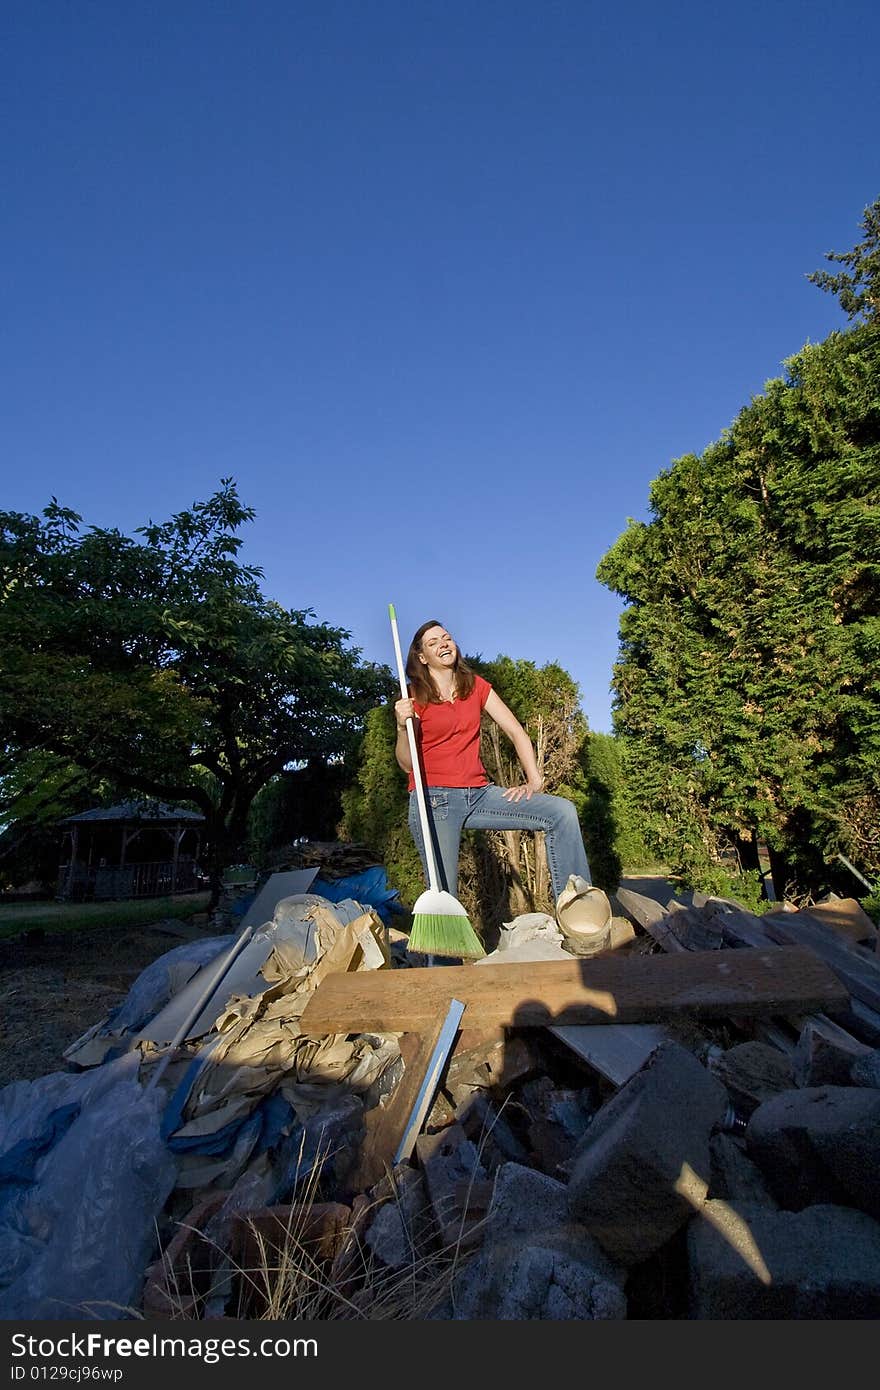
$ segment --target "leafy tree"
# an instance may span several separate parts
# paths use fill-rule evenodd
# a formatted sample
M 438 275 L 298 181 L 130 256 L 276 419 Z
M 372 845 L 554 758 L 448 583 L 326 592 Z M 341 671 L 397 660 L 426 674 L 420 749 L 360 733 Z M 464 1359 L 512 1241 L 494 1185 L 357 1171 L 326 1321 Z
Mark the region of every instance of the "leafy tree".
M 586 796 L 581 815 L 582 825 L 593 881 L 610 892 L 617 888 L 622 872 L 636 868 L 647 868 L 654 859 L 641 833 L 638 807 L 633 805 L 628 791 L 627 753 L 622 739 L 611 734 L 591 732 L 583 745 L 581 757 L 586 783 Z
M 5 889 L 11 889 L 27 881 L 36 880 L 48 892 L 56 883 L 59 860 L 57 824 L 60 819 L 86 809 L 109 790 L 95 778 L 94 773 L 44 753 L 33 753 L 0 778 L 0 884 Z M 14 820 L 9 819 L 14 807 Z
M 657 855 L 698 883 L 728 848 L 766 839 L 778 888 L 805 893 L 830 885 L 834 855 L 853 840 L 853 813 L 876 788 L 880 756 L 880 386 L 877 327 L 871 321 L 805 349 L 786 364 L 786 375 L 745 407 L 729 431 L 700 457 L 685 455 L 651 485 L 651 522 L 632 522 L 598 566 L 598 578 L 626 599 L 615 678 L 615 728 L 628 750 L 629 780 L 642 805 L 645 834 Z
M 342 811 L 341 794 L 353 778 L 347 759 L 330 762 L 317 756 L 302 767 L 288 769 L 274 777 L 257 793 L 249 812 L 245 850 L 246 859 L 264 869 L 270 867 L 278 851 L 288 851 L 293 841 L 302 837 L 312 840 L 330 840 L 334 838 Z
M 847 266 L 852 273 L 845 271 L 835 274 L 823 269 L 816 270 L 807 276 L 808 280 L 838 297 L 841 306 L 851 320 L 856 319 L 861 315 L 876 321 L 880 316 L 880 197 L 865 209 L 861 225 L 865 233 L 864 240 L 846 253 L 828 252 L 825 259 Z
M 375 849 L 385 866 L 388 880 L 399 892 L 402 902 L 412 905 L 426 887 L 419 857 L 408 828 L 408 797 L 405 778 L 394 755 L 396 739 L 393 703 L 374 707 L 367 715 L 364 735 L 358 755 L 356 774 L 352 784 L 342 792 L 343 815 L 338 830 L 343 838 L 367 844 Z
M 38 754 L 60 759 L 150 798 L 195 804 L 207 817 L 212 877 L 216 892 L 223 865 L 235 857 L 244 839 L 249 809 L 258 791 L 290 764 L 315 757 L 340 758 L 357 743 L 366 712 L 392 684 L 388 668 L 362 663 L 345 630 L 314 621 L 313 610 L 287 610 L 261 594 L 258 568 L 238 563 L 239 529 L 255 515 L 241 503 L 231 478 L 210 498 L 162 523 L 139 527 L 136 541 L 111 528 L 80 531 L 81 517 L 53 500 L 40 517 L 0 512 L 0 646 L 4 653 L 0 682 L 0 726 L 4 732 L 0 774 L 8 774 Z

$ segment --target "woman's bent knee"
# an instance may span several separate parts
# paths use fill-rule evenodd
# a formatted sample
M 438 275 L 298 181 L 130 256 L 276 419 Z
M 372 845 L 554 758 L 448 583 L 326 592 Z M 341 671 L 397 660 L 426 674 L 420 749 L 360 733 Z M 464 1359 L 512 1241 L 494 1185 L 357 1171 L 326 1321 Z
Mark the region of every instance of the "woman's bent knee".
M 554 804 L 552 811 L 553 817 L 556 823 L 561 826 L 567 823 L 571 825 L 578 824 L 577 812 L 573 803 L 567 798 L 553 794 L 550 798 Z

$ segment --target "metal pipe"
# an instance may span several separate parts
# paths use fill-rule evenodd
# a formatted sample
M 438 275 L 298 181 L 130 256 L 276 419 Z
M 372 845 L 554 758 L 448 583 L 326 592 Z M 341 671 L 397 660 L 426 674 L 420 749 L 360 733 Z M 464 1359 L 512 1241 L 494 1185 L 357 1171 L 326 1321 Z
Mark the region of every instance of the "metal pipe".
M 838 860 L 844 864 L 850 871 L 870 892 L 874 892 L 874 887 L 851 862 L 848 858 L 841 853 L 837 853 Z

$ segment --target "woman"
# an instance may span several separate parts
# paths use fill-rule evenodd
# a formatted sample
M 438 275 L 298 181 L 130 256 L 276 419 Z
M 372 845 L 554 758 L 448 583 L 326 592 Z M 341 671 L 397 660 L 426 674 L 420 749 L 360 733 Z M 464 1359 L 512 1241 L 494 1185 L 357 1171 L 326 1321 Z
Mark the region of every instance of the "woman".
M 461 830 L 543 830 L 556 907 L 562 895 L 583 897 L 585 891 L 604 900 L 600 914 L 603 928 L 610 923 L 610 910 L 600 890 L 590 890 L 590 871 L 575 807 L 568 799 L 544 793 L 532 743 L 520 722 L 491 686 L 467 665 L 447 629 L 434 619 L 420 625 L 410 644 L 406 665 L 410 696 L 395 702 L 397 729 L 395 755 L 400 768 L 407 773 L 410 795 L 409 826 L 428 877 L 406 723 L 413 716 L 421 758 L 426 799 L 433 827 L 438 871 L 446 891 L 456 895 Z M 525 776 L 525 782 L 505 789 L 491 783 L 480 757 L 480 722 L 483 709 L 512 741 Z M 600 943 L 590 931 L 591 942 L 598 950 L 606 943 L 604 932 Z M 572 888 L 570 876 L 583 881 Z

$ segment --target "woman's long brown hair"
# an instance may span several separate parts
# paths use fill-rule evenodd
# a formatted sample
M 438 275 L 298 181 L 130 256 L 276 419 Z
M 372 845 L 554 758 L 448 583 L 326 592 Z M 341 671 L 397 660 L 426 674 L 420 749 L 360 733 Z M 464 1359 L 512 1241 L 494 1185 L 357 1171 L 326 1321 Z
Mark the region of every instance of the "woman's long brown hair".
M 442 703 L 442 698 L 427 668 L 419 658 L 422 648 L 422 638 L 430 628 L 445 626 L 437 620 L 432 619 L 422 624 L 415 633 L 409 647 L 405 668 L 410 686 L 412 698 L 419 704 Z M 463 658 L 456 642 L 457 657 L 453 669 L 455 680 L 455 693 L 457 698 L 465 698 L 472 692 L 475 682 L 475 674 Z

